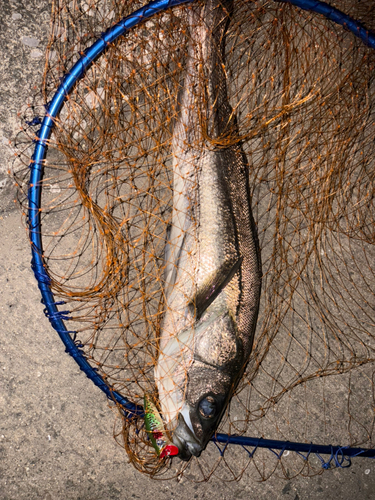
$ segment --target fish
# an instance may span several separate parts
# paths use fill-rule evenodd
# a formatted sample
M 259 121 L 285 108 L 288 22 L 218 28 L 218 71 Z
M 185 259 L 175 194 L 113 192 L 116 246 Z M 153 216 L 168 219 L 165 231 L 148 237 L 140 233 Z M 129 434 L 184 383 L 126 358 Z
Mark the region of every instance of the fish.
M 233 8 L 233 0 L 209 0 L 190 6 L 187 13 L 190 33 L 184 79 L 179 97 L 179 112 L 172 131 L 173 207 L 165 248 L 164 294 L 166 308 L 160 330 L 154 376 L 162 417 L 182 460 L 188 460 L 193 456 L 199 456 L 217 428 L 250 358 L 258 315 L 261 286 L 261 260 L 256 227 L 252 214 L 247 160 L 239 140 L 226 145 L 226 138 L 238 133 L 236 118 L 228 98 L 224 59 L 225 37 Z

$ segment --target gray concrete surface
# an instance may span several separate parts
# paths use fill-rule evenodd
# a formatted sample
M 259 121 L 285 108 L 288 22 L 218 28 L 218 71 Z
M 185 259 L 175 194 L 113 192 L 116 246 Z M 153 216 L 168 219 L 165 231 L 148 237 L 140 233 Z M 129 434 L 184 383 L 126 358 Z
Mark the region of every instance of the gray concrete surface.
M 289 481 L 274 476 L 265 483 L 255 483 L 245 476 L 240 483 L 225 483 L 215 480 L 202 484 L 196 484 L 185 477 L 180 483 L 174 480 L 168 482 L 152 480 L 140 474 L 128 463 L 126 454 L 115 442 L 112 436 L 115 415 L 109 409 L 104 396 L 79 370 L 76 364 L 64 351 L 64 347 L 44 316 L 38 289 L 30 267 L 30 251 L 27 236 L 20 213 L 14 204 L 15 190 L 4 174 L 13 161 L 12 142 L 19 126 L 17 112 L 22 106 L 34 85 L 39 85 L 43 66 L 43 55 L 48 29 L 48 4 L 40 0 L 0 0 L 0 41 L 1 45 L 0 74 L 0 264 L 0 500 L 115 499 L 224 499 L 239 498 L 301 500 L 316 499 L 375 499 L 375 462 L 368 459 L 355 459 L 351 468 L 327 471 L 321 476 L 310 478 L 299 477 Z
M 44 53 L 48 35 L 50 15 L 50 3 L 43 0 L 1 0 L 0 5 L 0 140 L 0 190 L 1 183 L 4 179 L 4 173 L 12 166 L 14 154 L 11 144 L 20 126 L 17 114 L 30 96 L 32 89 L 35 85 L 40 85 L 41 77 L 44 67 Z

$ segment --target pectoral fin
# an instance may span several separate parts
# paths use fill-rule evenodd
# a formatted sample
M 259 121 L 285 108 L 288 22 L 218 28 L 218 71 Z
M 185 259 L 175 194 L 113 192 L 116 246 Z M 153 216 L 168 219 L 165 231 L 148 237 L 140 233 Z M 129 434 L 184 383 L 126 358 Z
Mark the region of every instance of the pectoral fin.
M 193 315 L 195 312 L 195 319 L 199 320 L 205 311 L 218 296 L 231 280 L 239 269 L 242 263 L 243 257 L 236 259 L 237 260 L 232 259 L 224 262 L 202 285 L 197 291 L 193 298 L 188 305 L 189 310 Z

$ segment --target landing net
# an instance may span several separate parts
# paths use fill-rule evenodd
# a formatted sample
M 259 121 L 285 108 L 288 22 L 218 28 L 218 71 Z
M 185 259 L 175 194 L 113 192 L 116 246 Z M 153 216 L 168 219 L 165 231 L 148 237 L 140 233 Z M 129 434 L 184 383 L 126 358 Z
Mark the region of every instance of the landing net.
M 225 136 L 214 147 L 229 147 L 240 141 L 247 156 L 253 213 L 258 228 L 263 270 L 262 297 L 254 347 L 245 373 L 217 433 L 286 441 L 367 448 L 374 448 L 374 388 L 375 308 L 374 105 L 374 51 L 348 31 L 321 16 L 281 2 L 236 0 L 227 36 L 225 59 L 229 98 L 238 124 L 238 134 Z M 43 254 L 38 270 L 58 305 L 51 321 L 63 322 L 76 347 L 105 383 L 109 397 L 115 392 L 142 408 L 144 393 L 156 395 L 154 372 L 164 308 L 164 253 L 173 205 L 171 141 L 173 124 L 179 112 L 178 95 L 183 82 L 188 38 L 187 4 L 156 14 L 109 45 L 77 81 L 56 118 L 40 182 L 40 223 L 35 230 L 43 239 Z M 182 473 L 199 481 L 215 476 L 225 480 L 238 479 L 245 473 L 257 480 L 265 480 L 274 472 L 288 476 L 317 474 L 326 460 L 314 454 L 239 446 L 210 443 L 204 453 L 187 464 L 172 460 L 158 461 L 134 405 L 132 414 L 123 409 L 126 401 L 113 396 L 114 405 L 120 409 L 116 439 L 124 446 L 135 466 L 144 472 L 167 478 Z M 138 1 L 54 0 L 42 99 L 39 93 L 23 112 L 24 127 L 16 144 L 23 153 L 14 166 L 21 192 L 27 194 L 29 179 L 28 159 L 44 111 L 43 104 L 50 102 L 62 78 L 104 31 L 141 6 Z M 333 5 L 374 30 L 375 16 L 371 3 L 348 0 Z M 336 465 L 345 464 L 344 451 L 337 453 Z

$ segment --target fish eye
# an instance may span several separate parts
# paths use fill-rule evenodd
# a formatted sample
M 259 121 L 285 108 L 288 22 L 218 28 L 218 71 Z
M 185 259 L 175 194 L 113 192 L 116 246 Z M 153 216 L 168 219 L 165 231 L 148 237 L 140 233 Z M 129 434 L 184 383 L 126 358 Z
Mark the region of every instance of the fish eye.
M 199 406 L 199 411 L 202 417 L 207 418 L 211 418 L 215 416 L 216 412 L 216 403 L 214 398 L 210 396 L 206 396 L 208 397 L 202 399 L 199 403 L 198 408 Z

